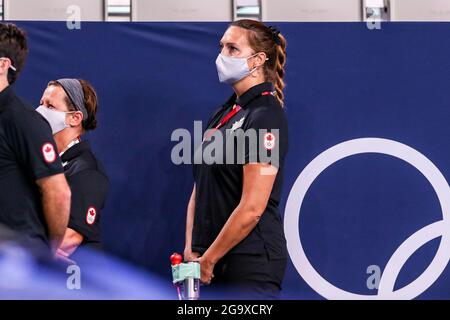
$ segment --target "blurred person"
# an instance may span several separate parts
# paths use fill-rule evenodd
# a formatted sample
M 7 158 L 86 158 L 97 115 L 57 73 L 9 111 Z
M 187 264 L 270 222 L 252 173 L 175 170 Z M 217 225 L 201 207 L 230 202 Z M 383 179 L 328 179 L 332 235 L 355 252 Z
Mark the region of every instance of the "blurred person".
M 97 126 L 97 94 L 90 83 L 81 79 L 60 79 L 50 82 L 44 92 L 40 101 L 40 106 L 36 110 L 49 122 L 55 140 L 58 152 L 62 160 L 65 174 L 72 192 L 69 224 L 58 250 L 58 255 L 66 258 L 70 257 L 79 246 L 101 249 L 100 217 L 100 212 L 103 208 L 106 200 L 109 184 L 108 178 L 102 165 L 92 151 L 88 140 L 82 140 L 82 136 L 89 131 L 95 130 Z
M 60 245 L 65 233 L 69 218 L 70 200 L 70 190 L 65 177 L 61 161 L 56 151 L 56 145 L 48 125 L 45 120 L 26 103 L 16 95 L 11 85 L 16 81 L 24 66 L 28 52 L 27 41 L 25 32 L 13 24 L 0 23 L 0 223 L 15 232 L 32 247 L 50 249 L 54 253 Z

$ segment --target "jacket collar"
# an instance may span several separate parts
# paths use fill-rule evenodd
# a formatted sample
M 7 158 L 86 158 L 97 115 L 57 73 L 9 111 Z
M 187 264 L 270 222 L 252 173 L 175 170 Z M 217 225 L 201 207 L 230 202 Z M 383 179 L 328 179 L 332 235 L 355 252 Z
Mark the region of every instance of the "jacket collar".
M 264 92 L 270 92 L 274 91 L 273 83 L 269 82 L 264 82 L 262 83 L 254 86 L 249 89 L 237 99 L 236 100 L 236 104 L 242 106 L 240 107 L 244 108 L 249 105 L 249 103 L 259 96 Z

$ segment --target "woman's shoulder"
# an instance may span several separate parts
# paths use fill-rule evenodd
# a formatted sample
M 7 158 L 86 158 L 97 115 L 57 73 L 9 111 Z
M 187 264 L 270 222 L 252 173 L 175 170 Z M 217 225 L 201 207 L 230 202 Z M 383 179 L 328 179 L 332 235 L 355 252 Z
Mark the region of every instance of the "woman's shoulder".
M 109 181 L 108 177 L 104 171 L 97 166 L 92 165 L 92 163 L 87 162 L 80 158 L 80 160 L 73 162 L 71 166 L 65 172 L 66 177 L 71 188 L 76 185 L 80 189 L 89 189 L 93 188 L 98 189 L 99 193 L 102 190 L 107 190 L 109 185 Z
M 78 153 L 78 155 L 70 160 L 67 164 L 65 169 L 66 176 L 73 176 L 78 175 L 104 178 L 108 179 L 104 168 L 101 162 L 99 161 L 90 148 L 83 148 L 82 152 Z
M 287 121 L 286 114 L 284 108 L 280 106 L 277 102 L 266 101 L 258 105 L 252 106 L 248 111 L 247 116 L 247 121 L 246 121 L 249 126 L 266 127 L 279 128 L 287 126 Z

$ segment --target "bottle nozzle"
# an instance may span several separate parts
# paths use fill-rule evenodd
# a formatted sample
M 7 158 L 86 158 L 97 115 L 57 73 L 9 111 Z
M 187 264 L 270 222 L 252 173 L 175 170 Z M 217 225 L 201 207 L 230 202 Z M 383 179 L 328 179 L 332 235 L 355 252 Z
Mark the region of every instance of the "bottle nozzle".
M 181 263 L 183 259 L 181 255 L 177 253 L 173 253 L 170 257 L 170 259 L 172 266 L 178 265 L 181 264 Z

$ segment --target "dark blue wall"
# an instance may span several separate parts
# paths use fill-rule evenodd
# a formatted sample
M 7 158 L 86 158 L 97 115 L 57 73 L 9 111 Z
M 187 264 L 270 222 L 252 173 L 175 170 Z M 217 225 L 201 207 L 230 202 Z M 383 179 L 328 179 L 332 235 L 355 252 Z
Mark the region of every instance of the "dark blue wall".
M 183 252 L 186 205 L 193 185 L 191 166 L 176 166 L 171 163 L 170 152 L 175 143 L 170 141 L 171 132 L 178 127 L 193 130 L 193 120 L 205 120 L 231 93 L 231 89 L 218 83 L 214 61 L 218 53 L 218 42 L 227 24 L 214 23 L 83 23 L 81 30 L 71 31 L 62 23 L 19 23 L 28 32 L 30 53 L 27 65 L 17 85 L 17 91 L 36 107 L 47 81 L 62 77 L 87 78 L 96 88 L 100 98 L 98 130 L 88 136 L 96 153 L 105 165 L 111 179 L 111 191 L 103 218 L 104 242 L 109 251 L 147 267 L 151 270 L 170 276 L 168 258 L 173 251 Z M 282 213 L 291 187 L 302 169 L 321 152 L 343 141 L 365 137 L 377 137 L 395 140 L 410 146 L 427 156 L 441 171 L 448 181 L 450 177 L 450 31 L 449 24 L 384 24 L 381 30 L 368 30 L 364 24 L 348 23 L 277 23 L 288 42 L 286 103 L 290 129 L 290 151 L 287 159 Z M 300 228 L 302 242 L 310 262 L 325 279 L 344 290 L 362 294 L 377 294 L 366 287 L 367 265 L 378 265 L 383 269 L 388 260 L 401 243 L 419 229 L 443 218 L 435 192 L 419 171 L 400 160 L 382 154 L 363 154 L 340 161 L 323 172 L 311 187 L 303 203 Z M 440 242 L 437 238 L 415 253 L 400 274 L 395 288 L 401 288 L 419 276 L 434 256 Z M 321 298 L 302 279 L 291 263 L 285 280 L 286 296 L 296 298 Z M 450 271 L 446 271 L 420 298 L 450 298 Z

